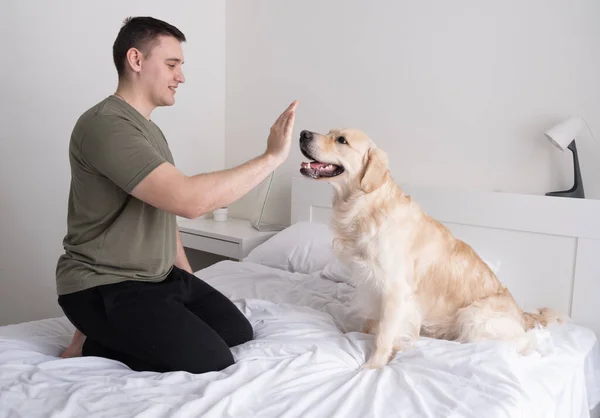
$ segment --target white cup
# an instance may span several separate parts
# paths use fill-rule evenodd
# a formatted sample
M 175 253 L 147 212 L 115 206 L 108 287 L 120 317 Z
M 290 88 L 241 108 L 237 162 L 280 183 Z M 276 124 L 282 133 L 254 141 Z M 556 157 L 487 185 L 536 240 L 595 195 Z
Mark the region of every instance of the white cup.
M 227 207 L 223 207 L 225 208 L 220 208 L 213 211 L 213 217 L 215 221 L 219 222 L 223 222 L 227 221 L 228 209 Z

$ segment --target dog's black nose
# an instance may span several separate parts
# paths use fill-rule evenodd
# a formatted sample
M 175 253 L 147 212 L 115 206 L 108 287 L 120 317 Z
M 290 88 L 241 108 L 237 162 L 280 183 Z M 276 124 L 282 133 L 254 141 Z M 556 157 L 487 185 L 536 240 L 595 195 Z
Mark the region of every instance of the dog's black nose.
M 313 133 L 309 131 L 305 130 L 302 130 L 300 134 L 300 140 L 304 142 L 307 141 L 311 140 L 313 137 Z

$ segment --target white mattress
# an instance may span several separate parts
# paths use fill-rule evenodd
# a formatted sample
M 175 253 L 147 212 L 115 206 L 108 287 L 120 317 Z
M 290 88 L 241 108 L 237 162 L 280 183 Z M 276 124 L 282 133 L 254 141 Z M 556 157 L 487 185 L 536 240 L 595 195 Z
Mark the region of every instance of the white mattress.
M 289 272 L 247 262 L 221 262 L 196 274 L 233 299 L 251 321 L 255 330 L 255 340 L 233 349 L 237 364 L 224 371 L 205 374 L 134 372 L 116 361 L 98 358 L 58 359 L 58 354 L 69 342 L 73 329 L 65 317 L 0 327 L 0 417 L 195 417 L 392 417 L 568 417 L 588 417 L 588 411 L 600 402 L 600 348 L 592 331 L 571 324 L 540 333 L 547 356 L 517 357 L 500 343 L 464 344 L 422 338 L 414 350 L 398 354 L 391 364 L 380 370 L 360 370 L 371 349 L 372 337 L 352 331 L 357 319 L 352 308 L 353 288 L 320 277 L 318 273 L 310 275 Z

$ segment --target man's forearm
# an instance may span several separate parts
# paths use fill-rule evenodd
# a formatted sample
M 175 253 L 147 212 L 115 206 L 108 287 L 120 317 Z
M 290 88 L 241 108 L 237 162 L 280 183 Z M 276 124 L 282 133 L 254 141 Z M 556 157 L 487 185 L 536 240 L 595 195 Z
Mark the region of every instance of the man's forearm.
M 193 274 L 193 272 L 186 255 L 182 244 L 181 237 L 179 230 L 177 230 L 177 249 L 175 262 L 175 266 L 186 271 Z
M 244 196 L 261 182 L 277 167 L 278 163 L 274 157 L 264 154 L 234 168 L 215 172 L 186 177 L 184 189 L 186 194 L 190 197 L 190 204 L 192 208 L 192 217 L 196 217 L 228 205 Z
M 211 173 L 186 176 L 171 164 L 167 162 L 161 164 L 153 170 L 132 189 L 131 194 L 138 199 L 159 209 L 181 216 L 192 219 L 221 207 L 226 206 L 239 199 L 258 185 L 286 159 L 289 153 L 292 132 L 297 101 L 293 101 L 272 126 L 267 141 L 267 149 L 264 154 L 234 168 Z

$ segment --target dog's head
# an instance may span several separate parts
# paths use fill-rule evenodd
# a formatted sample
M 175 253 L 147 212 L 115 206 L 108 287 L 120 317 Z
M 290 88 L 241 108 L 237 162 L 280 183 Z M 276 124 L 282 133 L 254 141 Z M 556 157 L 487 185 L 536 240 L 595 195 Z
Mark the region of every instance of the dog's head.
M 350 187 L 357 186 L 367 194 L 378 188 L 384 183 L 388 170 L 388 162 L 387 155 L 375 146 L 374 142 L 362 131 L 355 129 L 335 129 L 324 135 L 305 130 L 300 133 L 300 151 L 311 161 L 302 163 L 300 173 L 307 177 L 328 181 L 335 185 Z

